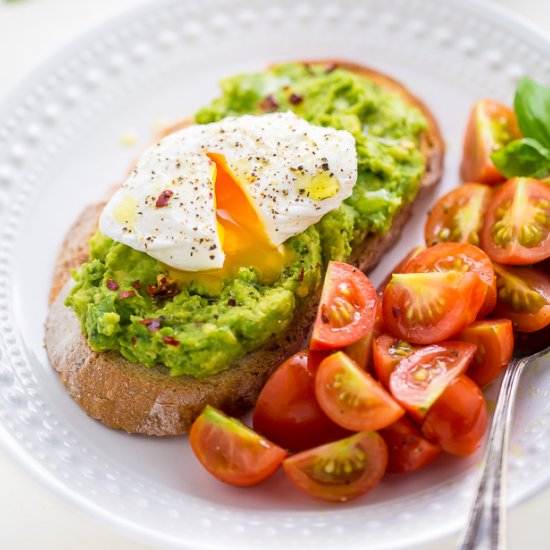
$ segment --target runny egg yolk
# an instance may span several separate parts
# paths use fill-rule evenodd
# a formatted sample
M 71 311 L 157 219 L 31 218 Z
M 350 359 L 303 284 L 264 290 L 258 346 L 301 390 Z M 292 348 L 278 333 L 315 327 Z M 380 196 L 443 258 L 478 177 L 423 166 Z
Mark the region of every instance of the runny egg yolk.
M 235 274 L 240 267 L 253 267 L 258 271 L 261 283 L 270 284 L 277 280 L 286 264 L 291 261 L 291 253 L 282 245 L 276 246 L 272 244 L 258 215 L 252 206 L 244 189 L 245 184 L 238 181 L 229 168 L 222 154 L 208 153 L 208 157 L 212 160 L 215 179 L 215 203 L 219 237 L 225 257 L 223 268 L 199 272 L 185 272 L 170 268 L 170 276 L 183 283 L 195 281 L 213 292 L 221 291 L 221 281 Z

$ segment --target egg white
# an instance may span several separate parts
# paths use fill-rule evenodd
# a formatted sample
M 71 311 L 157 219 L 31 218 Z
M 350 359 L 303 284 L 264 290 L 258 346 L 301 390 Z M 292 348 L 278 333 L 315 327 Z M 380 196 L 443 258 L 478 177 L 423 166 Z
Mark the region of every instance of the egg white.
M 99 228 L 102 233 L 116 241 L 142 251 L 176 269 L 194 271 L 218 269 L 223 266 L 225 258 L 218 230 L 215 193 L 215 168 L 207 153 L 223 156 L 226 164 L 256 212 L 271 243 L 276 246 L 305 230 L 351 195 L 357 176 L 357 160 L 354 137 L 348 132 L 313 125 L 290 112 L 251 116 L 229 117 L 217 123 L 191 126 L 171 134 L 143 153 L 131 174 L 107 204 L 100 218 Z M 165 200 L 158 200 L 165 191 L 170 196 Z

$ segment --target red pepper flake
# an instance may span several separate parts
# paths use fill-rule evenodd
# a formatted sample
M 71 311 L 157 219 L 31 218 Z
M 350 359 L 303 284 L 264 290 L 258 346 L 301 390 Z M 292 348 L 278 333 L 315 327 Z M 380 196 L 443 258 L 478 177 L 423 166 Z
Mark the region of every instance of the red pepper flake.
M 173 194 L 173 190 L 166 190 L 162 191 L 157 199 L 156 203 L 156 207 L 159 208 L 167 206 L 168 203 Z
M 289 98 L 289 102 L 293 105 L 297 105 L 301 103 L 302 103 L 303 99 L 304 99 L 303 96 L 298 94 L 292 93 Z
M 119 299 L 123 300 L 129 298 L 135 297 L 136 296 L 136 292 L 133 290 L 123 290 L 118 293 Z
M 139 323 L 147 327 L 147 329 L 151 332 L 158 332 L 160 329 L 160 320 L 156 318 L 149 318 L 139 321 Z
M 179 346 L 180 342 L 176 339 L 170 336 L 163 336 L 163 338 L 162 339 L 165 344 L 170 345 L 175 347 Z
M 268 112 L 275 111 L 278 107 L 279 106 L 277 102 L 272 95 L 268 95 L 260 102 L 259 107 L 263 112 Z
M 337 68 L 338 68 L 338 64 L 334 63 L 330 63 L 325 66 L 325 73 L 328 74 L 332 72 Z
M 230 298 L 229 300 L 228 298 L 227 304 L 228 306 L 235 307 L 236 305 L 236 300 L 234 298 Z
M 304 281 L 304 267 L 302 267 L 299 274 L 299 281 L 302 282 Z
M 106 284 L 107 288 L 113 291 L 115 291 L 119 289 L 119 285 L 116 281 L 112 279 L 108 279 L 106 282 Z
M 166 298 L 170 298 L 176 296 L 180 291 L 175 281 L 169 277 L 160 273 L 157 277 L 157 285 L 147 285 L 147 293 L 153 298 L 161 299 Z
M 141 289 L 141 284 L 140 280 L 135 280 L 131 285 L 134 289 L 139 290 Z

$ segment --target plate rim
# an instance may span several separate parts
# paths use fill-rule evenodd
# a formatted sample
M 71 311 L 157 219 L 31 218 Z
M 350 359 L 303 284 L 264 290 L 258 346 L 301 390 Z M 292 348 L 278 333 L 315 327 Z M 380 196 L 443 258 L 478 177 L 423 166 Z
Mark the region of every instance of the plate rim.
M 21 446 L 0 420 L 0 445 L 14 465 L 24 471 L 50 494 L 62 502 L 68 502 L 76 505 L 79 513 L 85 512 L 87 517 L 111 528 L 116 532 L 134 539 L 154 545 L 169 544 L 179 548 L 216 549 L 217 545 L 189 543 L 154 530 L 106 510 L 89 498 L 68 487 L 61 479 L 50 472 Z M 30 84 L 48 74 L 55 65 L 65 58 L 70 49 L 77 50 L 97 36 L 101 36 L 130 17 L 135 18 L 157 6 L 174 4 L 173 0 L 139 0 L 135 4 L 122 7 L 116 10 L 110 15 L 87 26 L 40 57 L 0 98 L 0 112 L 9 110 L 10 104 L 16 103 L 21 91 L 28 89 Z M 515 13 L 507 7 L 483 0 L 462 0 L 462 4 L 475 11 L 482 11 L 517 27 L 519 31 L 529 32 L 550 53 L 550 33 L 520 14 Z M 520 497 L 514 498 L 509 503 L 509 507 L 514 507 L 547 488 L 550 483 L 550 468 L 544 478 L 544 482 L 530 487 Z M 438 540 L 457 532 L 455 520 L 439 528 Z M 437 539 L 431 536 L 411 537 L 414 546 Z M 456 3 L 456 0 L 446 0 L 448 4 Z

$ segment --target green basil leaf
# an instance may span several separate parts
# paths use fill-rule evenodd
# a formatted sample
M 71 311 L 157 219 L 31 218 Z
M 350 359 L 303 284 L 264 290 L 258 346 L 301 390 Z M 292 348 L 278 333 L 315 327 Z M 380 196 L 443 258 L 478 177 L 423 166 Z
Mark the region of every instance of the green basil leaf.
M 519 128 L 524 136 L 535 139 L 541 143 L 544 147 L 550 147 L 550 88 L 541 85 L 529 77 L 524 77 L 519 82 L 516 91 L 514 102 L 514 109 L 517 117 Z
M 508 178 L 518 176 L 538 178 L 544 177 L 550 173 L 550 150 L 542 145 L 536 140 L 529 138 L 524 138 L 510 142 L 504 147 L 496 151 L 491 155 L 491 159 L 498 170 Z

